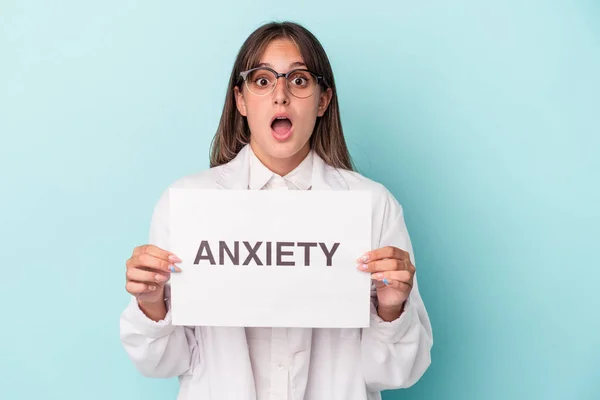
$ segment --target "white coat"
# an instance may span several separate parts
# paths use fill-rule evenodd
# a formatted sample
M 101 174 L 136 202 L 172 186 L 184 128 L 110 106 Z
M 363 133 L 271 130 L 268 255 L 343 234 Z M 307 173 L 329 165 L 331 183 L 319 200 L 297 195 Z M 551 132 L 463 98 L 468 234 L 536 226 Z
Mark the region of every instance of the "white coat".
M 433 342 L 430 321 L 419 292 L 415 274 L 414 285 L 402 315 L 396 321 L 386 322 L 378 317 L 376 310 L 376 296 L 373 296 L 370 327 L 361 329 L 313 329 L 297 328 L 289 329 L 288 338 L 293 356 L 289 363 L 289 376 L 294 400 L 380 400 L 380 390 L 407 388 L 419 380 L 430 364 L 430 352 Z M 120 318 L 120 337 L 125 350 L 136 367 L 144 376 L 162 378 L 179 377 L 180 389 L 177 400 L 256 400 L 256 395 L 245 330 L 241 327 L 173 326 L 169 311 L 163 321 L 155 322 L 144 316 L 133 297 Z M 372 194 L 372 249 L 391 245 L 407 251 L 415 265 L 413 250 L 405 224 L 402 207 L 384 186 L 354 172 L 330 167 L 315 153 L 313 164 L 312 190 L 370 190 Z M 229 163 L 178 179 L 168 187 L 212 189 L 248 189 L 249 162 L 248 145 Z M 151 222 L 149 243 L 169 251 L 169 216 L 168 191 L 164 191 L 155 207 Z

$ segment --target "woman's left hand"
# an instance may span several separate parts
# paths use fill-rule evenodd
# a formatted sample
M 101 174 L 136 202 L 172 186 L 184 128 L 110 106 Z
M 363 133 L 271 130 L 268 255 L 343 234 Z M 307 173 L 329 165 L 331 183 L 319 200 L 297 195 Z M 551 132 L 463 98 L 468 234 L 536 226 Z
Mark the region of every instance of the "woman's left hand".
M 407 252 L 392 246 L 388 246 L 368 252 L 358 259 L 359 264 L 357 268 L 362 271 L 370 273 L 372 278 L 375 282 L 378 300 L 378 313 L 382 319 L 389 321 L 398 318 L 403 310 L 404 304 L 412 290 L 415 271 L 416 271 Z

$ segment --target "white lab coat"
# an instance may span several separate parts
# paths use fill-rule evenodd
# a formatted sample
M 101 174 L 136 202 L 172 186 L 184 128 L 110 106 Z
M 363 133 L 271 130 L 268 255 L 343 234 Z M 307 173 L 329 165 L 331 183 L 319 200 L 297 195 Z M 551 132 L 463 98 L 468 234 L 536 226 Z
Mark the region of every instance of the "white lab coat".
M 289 374 L 293 398 L 308 400 L 380 400 L 380 390 L 410 387 L 419 380 L 430 364 L 430 352 L 433 342 L 430 321 L 419 292 L 415 275 L 414 286 L 400 318 L 391 322 L 382 321 L 375 311 L 377 297 L 373 296 L 370 327 L 361 329 L 313 329 L 289 328 L 288 337 L 290 347 Z M 121 341 L 129 357 L 140 372 L 146 376 L 160 378 L 179 377 L 180 387 L 178 400 L 256 400 L 256 395 L 245 330 L 243 327 L 172 326 L 170 311 L 163 321 L 155 322 L 144 316 L 133 297 L 121 315 L 120 324 Z M 372 194 L 372 249 L 392 245 L 409 252 L 412 262 L 416 265 L 401 206 L 385 187 L 354 172 L 333 168 L 315 154 L 313 165 L 312 190 L 370 190 Z M 227 164 L 184 177 L 174 182 L 170 187 L 213 189 L 247 189 L 249 170 L 248 145 L 240 151 L 236 158 Z M 151 223 L 149 243 L 169 251 L 169 216 L 168 192 L 166 189 L 155 207 Z

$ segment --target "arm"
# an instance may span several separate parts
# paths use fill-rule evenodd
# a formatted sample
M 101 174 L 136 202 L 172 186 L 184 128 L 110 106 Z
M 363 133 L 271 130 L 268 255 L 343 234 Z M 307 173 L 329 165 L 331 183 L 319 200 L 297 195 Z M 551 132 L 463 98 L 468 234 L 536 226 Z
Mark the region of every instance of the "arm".
M 146 377 L 166 378 L 175 377 L 183 374 L 191 368 L 192 362 L 197 356 L 197 342 L 192 327 L 175 326 L 171 324 L 171 315 L 170 310 L 166 313 L 165 318 L 158 321 L 154 321 L 146 316 L 141 310 L 136 299 L 132 298 L 129 304 L 121 315 L 120 324 L 120 338 L 125 350 L 135 366 Z M 165 285 L 165 294 L 170 290 Z M 168 300 L 166 306 L 168 310 Z
M 377 297 L 373 292 L 371 310 L 371 320 L 370 327 L 363 329 L 361 346 L 364 376 L 368 390 L 377 391 L 409 387 L 413 385 L 420 379 L 431 363 L 430 352 L 433 342 L 432 331 L 428 315 L 418 290 L 416 273 L 413 278 L 413 286 L 408 298 L 404 303 L 400 316 L 394 319 L 396 316 L 386 310 L 378 310 Z M 376 241 L 377 247 L 394 246 L 409 253 L 411 261 L 414 266 L 414 255 L 400 205 L 389 195 L 382 218 L 381 231 L 377 232 L 380 238 Z
M 149 377 L 166 378 L 178 376 L 191 369 L 197 357 L 198 346 L 193 327 L 174 326 L 171 322 L 170 304 L 168 300 L 170 296 L 170 286 L 165 283 L 162 297 L 166 300 L 151 304 L 139 304 L 137 299 L 134 295 L 120 317 L 120 338 L 126 352 L 138 370 L 144 375 Z M 154 210 L 151 223 L 149 243 L 163 249 L 169 248 L 169 236 L 168 217 L 169 213 L 168 198 L 168 191 L 164 191 Z

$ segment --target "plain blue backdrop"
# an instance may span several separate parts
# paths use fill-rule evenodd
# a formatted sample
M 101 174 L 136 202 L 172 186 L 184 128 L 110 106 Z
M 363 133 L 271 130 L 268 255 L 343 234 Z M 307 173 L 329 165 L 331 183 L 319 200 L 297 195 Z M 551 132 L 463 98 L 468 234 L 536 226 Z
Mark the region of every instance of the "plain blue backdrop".
M 303 23 L 321 40 L 331 59 L 339 89 L 342 118 L 350 149 L 361 173 L 386 185 L 403 205 L 415 249 L 421 289 L 434 329 L 433 363 L 421 381 L 411 389 L 385 394 L 385 399 L 501 400 L 510 399 L 600 399 L 600 307 L 599 294 L 600 186 L 600 3 L 596 1 L 483 1 L 289 2 L 224 0 L 218 2 L 109 0 L 101 2 L 4 0 L 0 2 L 0 165 L 1 169 L 0 236 L 3 278 L 0 341 L 0 399 L 162 400 L 176 398 L 177 381 L 144 379 L 133 367 L 120 346 L 118 318 L 129 297 L 124 289 L 124 263 L 135 245 L 146 243 L 151 210 L 163 189 L 176 178 L 208 167 L 208 149 L 223 105 L 227 80 L 236 54 L 244 39 L 264 21 L 288 19 Z

